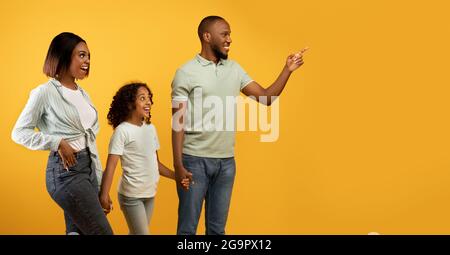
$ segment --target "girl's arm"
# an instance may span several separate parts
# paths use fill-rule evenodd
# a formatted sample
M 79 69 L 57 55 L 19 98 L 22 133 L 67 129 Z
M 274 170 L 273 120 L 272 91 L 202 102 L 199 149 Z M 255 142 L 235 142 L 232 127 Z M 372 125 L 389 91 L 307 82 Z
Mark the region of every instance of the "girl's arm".
M 158 166 L 160 175 L 161 175 L 170 179 L 175 180 L 175 172 L 167 167 L 159 161 L 159 157 L 157 152 L 155 153 L 157 154 Z M 192 180 L 192 183 L 188 177 L 187 177 L 181 180 L 181 186 L 186 189 L 188 190 L 190 185 L 194 183 Z M 192 178 L 192 173 L 188 173 L 190 178 Z
M 109 213 L 111 209 L 111 205 L 112 203 L 109 194 L 113 179 L 115 170 L 119 159 L 120 157 L 119 155 L 109 154 L 107 160 L 106 168 L 103 174 L 100 191 L 100 196 L 99 194 L 100 202 L 103 209 L 104 207 L 105 213 Z
M 170 179 L 175 180 L 175 175 L 174 171 L 170 169 L 160 162 L 159 157 L 157 151 L 156 153 L 158 162 L 158 166 L 160 175 L 161 175 Z

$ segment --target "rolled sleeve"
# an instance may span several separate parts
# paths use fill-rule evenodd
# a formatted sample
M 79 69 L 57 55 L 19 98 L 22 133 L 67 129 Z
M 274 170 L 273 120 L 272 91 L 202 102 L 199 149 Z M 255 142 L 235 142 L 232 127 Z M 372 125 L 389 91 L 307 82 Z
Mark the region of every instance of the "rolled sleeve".
M 174 78 L 172 82 L 172 93 L 171 91 L 172 102 L 184 102 L 188 100 L 189 92 L 189 85 L 188 78 L 186 73 L 180 69 L 178 69 L 175 74 Z
M 44 96 L 45 91 L 41 86 L 31 91 L 30 96 L 25 107 L 21 113 L 12 131 L 11 137 L 13 141 L 32 150 L 48 150 L 57 151 L 62 137 L 60 136 L 45 134 L 40 131 L 35 131 L 38 122 L 43 114 L 45 101 Z
M 236 63 L 237 67 L 237 71 L 240 79 L 240 90 L 244 89 L 244 87 L 245 87 L 253 81 L 253 80 L 247 73 L 240 65 Z

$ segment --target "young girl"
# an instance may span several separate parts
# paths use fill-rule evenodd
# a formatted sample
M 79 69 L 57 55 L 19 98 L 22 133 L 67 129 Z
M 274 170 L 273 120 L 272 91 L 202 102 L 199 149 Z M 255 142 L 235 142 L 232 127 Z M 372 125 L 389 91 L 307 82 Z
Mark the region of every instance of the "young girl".
M 119 203 L 128 225 L 130 234 L 148 235 L 148 227 L 152 213 L 157 186 L 159 179 L 159 174 L 171 179 L 175 178 L 174 172 L 168 168 L 159 161 L 157 151 L 160 147 L 155 127 L 150 121 L 150 110 L 153 103 L 152 98 L 153 94 L 145 83 L 132 83 L 121 87 L 114 97 L 107 117 L 110 125 L 115 129 L 110 141 L 106 168 L 101 185 L 100 202 L 106 213 L 110 211 L 112 203 L 109 194 L 115 169 L 120 157 L 123 172 L 118 191 Z M 189 187 L 189 179 L 185 178 L 182 183 L 185 188 Z

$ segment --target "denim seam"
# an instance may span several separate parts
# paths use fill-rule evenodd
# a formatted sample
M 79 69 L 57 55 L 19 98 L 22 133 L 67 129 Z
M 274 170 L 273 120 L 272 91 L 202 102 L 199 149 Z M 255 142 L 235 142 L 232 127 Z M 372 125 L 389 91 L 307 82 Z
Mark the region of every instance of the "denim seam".
M 83 214 L 89 216 L 85 219 L 87 219 L 91 226 L 93 230 L 95 230 L 96 233 L 100 233 L 102 229 L 102 227 L 98 224 L 96 224 L 96 221 L 90 216 L 92 215 L 85 207 L 81 206 L 80 200 L 77 196 L 73 195 L 70 191 L 66 189 L 65 191 L 69 196 L 77 207 L 84 212 L 83 213 Z

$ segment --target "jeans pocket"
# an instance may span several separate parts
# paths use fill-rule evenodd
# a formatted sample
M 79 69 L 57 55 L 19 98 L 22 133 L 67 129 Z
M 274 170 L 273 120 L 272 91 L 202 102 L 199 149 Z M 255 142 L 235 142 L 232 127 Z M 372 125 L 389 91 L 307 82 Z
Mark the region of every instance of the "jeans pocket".
M 76 164 L 73 166 L 69 167 L 66 169 L 61 160 L 55 168 L 55 173 L 59 179 L 60 180 L 64 180 L 70 177 L 75 175 L 77 171 L 77 164 Z
M 184 154 L 182 156 L 182 160 L 184 168 L 185 168 L 190 171 L 193 169 L 200 168 L 201 164 L 200 158 L 197 157 Z

